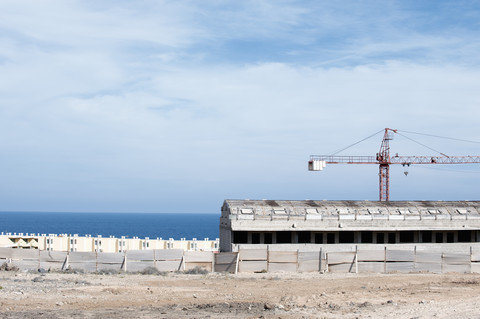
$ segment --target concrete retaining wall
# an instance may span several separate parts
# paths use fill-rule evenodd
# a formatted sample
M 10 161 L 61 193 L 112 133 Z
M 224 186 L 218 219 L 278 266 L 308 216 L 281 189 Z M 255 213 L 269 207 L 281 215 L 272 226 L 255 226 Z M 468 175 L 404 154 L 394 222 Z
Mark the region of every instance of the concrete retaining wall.
M 88 272 L 95 272 L 107 270 L 131 272 L 138 272 L 152 266 L 160 271 L 183 271 L 198 267 L 203 268 L 210 272 L 326 272 L 359 273 L 424 272 L 441 273 L 456 272 L 463 273 L 467 272 L 480 273 L 480 245 L 454 249 L 438 250 L 429 245 L 383 245 L 367 246 L 344 245 L 338 251 L 331 249 L 304 250 L 289 250 L 269 249 L 269 247 L 251 248 L 240 248 L 238 252 L 218 253 L 208 252 L 190 252 L 179 249 L 165 250 L 139 250 L 122 253 L 58 252 L 9 248 L 0 248 L 0 264 L 5 262 L 13 264 L 23 270 L 35 270 L 41 268 L 55 270 L 78 269 Z

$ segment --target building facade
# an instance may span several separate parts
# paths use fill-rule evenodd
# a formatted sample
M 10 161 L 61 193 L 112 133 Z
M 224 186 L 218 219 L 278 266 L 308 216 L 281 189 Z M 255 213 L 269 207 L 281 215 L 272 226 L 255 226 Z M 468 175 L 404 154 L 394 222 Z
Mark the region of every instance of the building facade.
M 237 251 L 239 246 L 253 248 L 267 245 L 279 249 L 292 249 L 309 246 L 313 248 L 323 246 L 346 244 L 375 244 L 387 245 L 402 244 L 439 244 L 472 243 L 480 242 L 480 201 L 392 201 L 388 202 L 370 201 L 319 201 L 307 200 L 303 201 L 267 200 L 225 200 L 222 207 L 222 214 L 220 220 L 220 251 Z
M 84 236 L 64 234 L 40 234 L 8 233 L 0 233 L 0 247 L 5 247 L 29 249 L 36 249 L 50 251 L 89 252 L 125 252 L 131 250 L 171 249 L 181 249 L 187 251 L 219 251 L 219 239 L 211 240 L 207 238 L 200 240 L 194 238 L 190 240 L 182 239 L 180 240 L 156 238 L 157 239 L 145 238 L 142 239 L 137 237 L 129 238 L 124 237 L 118 238 L 113 236 L 107 237 L 86 235 Z

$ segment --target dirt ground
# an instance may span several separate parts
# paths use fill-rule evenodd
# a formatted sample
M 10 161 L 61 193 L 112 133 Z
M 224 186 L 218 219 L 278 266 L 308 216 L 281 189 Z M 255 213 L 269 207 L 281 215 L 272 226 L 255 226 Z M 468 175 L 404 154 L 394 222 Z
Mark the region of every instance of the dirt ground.
M 192 275 L 171 273 L 166 275 L 116 274 L 79 274 L 0 271 L 0 318 L 339 318 L 383 318 L 387 316 L 406 318 L 480 318 L 480 275 L 474 274 L 307 274 L 222 274 Z

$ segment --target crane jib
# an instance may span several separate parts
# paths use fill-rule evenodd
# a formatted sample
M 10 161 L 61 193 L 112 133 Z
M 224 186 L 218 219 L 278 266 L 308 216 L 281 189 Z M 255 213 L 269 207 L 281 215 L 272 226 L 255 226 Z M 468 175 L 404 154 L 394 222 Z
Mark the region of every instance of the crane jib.
M 327 164 L 395 164 L 461 164 L 480 163 L 480 156 L 448 156 L 450 157 L 442 156 L 393 156 L 389 159 L 381 160 L 374 156 L 331 156 L 313 155 L 310 160 L 314 162 L 317 161 L 324 162 Z
M 312 155 L 308 164 L 309 171 L 318 171 L 323 170 L 327 164 L 375 164 L 379 165 L 379 201 L 389 201 L 389 166 L 392 164 L 412 165 L 410 164 L 467 164 L 480 163 L 480 156 L 448 156 L 443 153 L 437 151 L 442 156 L 400 156 L 397 154 L 391 157 L 389 143 L 393 138 L 394 133 L 400 134 L 396 129 L 385 128 L 384 135 L 379 152 L 374 156 L 348 156 L 326 155 Z M 350 146 L 358 144 L 358 142 Z M 426 145 L 420 143 L 421 145 L 426 146 Z M 428 148 L 435 151 L 429 147 Z

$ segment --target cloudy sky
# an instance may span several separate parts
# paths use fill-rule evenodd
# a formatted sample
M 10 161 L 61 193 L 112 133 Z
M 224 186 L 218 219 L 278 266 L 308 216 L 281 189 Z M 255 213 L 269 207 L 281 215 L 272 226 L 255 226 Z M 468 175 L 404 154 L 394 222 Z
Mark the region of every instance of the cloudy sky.
M 224 199 L 355 199 L 378 200 L 378 165 L 330 165 L 322 172 L 307 172 L 307 162 L 311 154 L 331 154 L 389 126 L 404 132 L 391 142 L 392 152 L 402 155 L 438 155 L 437 151 L 450 155 L 480 155 L 480 4 L 476 1 L 182 1 L 77 1 L 49 0 L 41 1 L 1 0 L 0 9 L 0 211 L 171 212 L 218 213 Z M 391 199 L 479 200 L 480 169 L 478 165 L 411 166 L 407 177 L 402 166 L 391 168 Z M 381 133 L 338 155 L 373 155 L 380 149 Z M 406 132 L 418 132 L 473 141 L 442 139 Z M 424 147 L 409 138 L 431 147 Z

